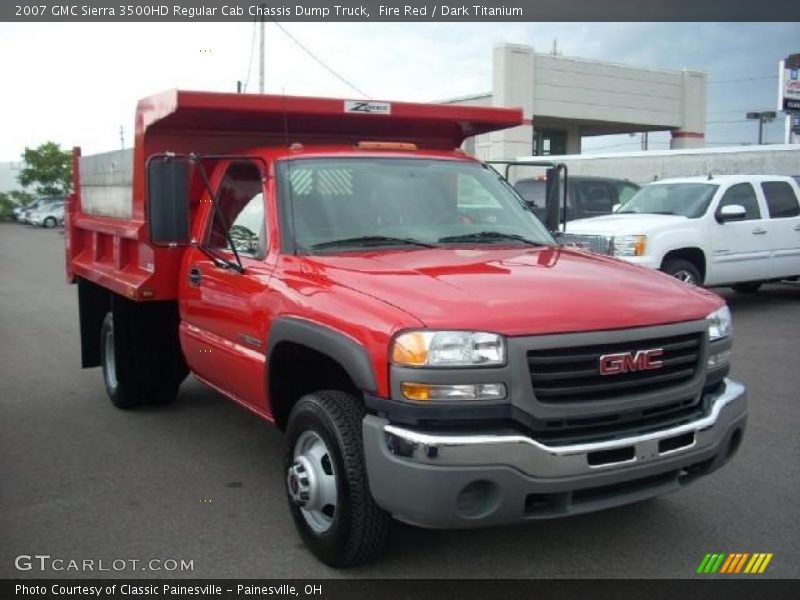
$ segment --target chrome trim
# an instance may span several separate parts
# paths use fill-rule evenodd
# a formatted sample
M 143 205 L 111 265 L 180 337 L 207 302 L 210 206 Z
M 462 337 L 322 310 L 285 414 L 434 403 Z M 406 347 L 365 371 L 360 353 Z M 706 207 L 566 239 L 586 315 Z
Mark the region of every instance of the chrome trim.
M 746 389 L 742 384 L 726 378 L 724 391 L 717 396 L 708 415 L 690 423 L 650 433 L 612 440 L 561 446 L 550 446 L 524 435 L 504 433 L 472 435 L 448 434 L 434 434 L 415 431 L 388 424 L 382 427 L 388 451 L 400 457 L 427 464 L 444 466 L 457 465 L 483 465 L 494 464 L 513 466 L 524 472 L 541 476 L 576 474 L 654 459 L 709 445 L 713 438 L 720 435 L 713 427 L 717 423 L 724 408 L 736 400 L 746 397 Z M 634 459 L 594 466 L 588 464 L 587 454 L 594 452 L 620 449 L 632 446 L 635 450 Z M 658 441 L 688 433 L 695 432 L 695 438 L 692 444 L 662 453 L 658 452 Z

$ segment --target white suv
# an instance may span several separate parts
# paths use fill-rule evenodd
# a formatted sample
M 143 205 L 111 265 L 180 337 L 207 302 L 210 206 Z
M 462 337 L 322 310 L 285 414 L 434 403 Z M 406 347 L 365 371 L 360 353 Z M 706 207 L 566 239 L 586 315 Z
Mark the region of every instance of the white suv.
M 690 283 L 709 286 L 729 285 L 740 292 L 754 292 L 765 281 L 797 278 L 800 273 L 800 189 L 794 177 L 738 175 L 666 179 L 646 185 L 611 215 L 573 221 L 567 224 L 564 241 L 604 252 L 647 267 L 658 269 Z

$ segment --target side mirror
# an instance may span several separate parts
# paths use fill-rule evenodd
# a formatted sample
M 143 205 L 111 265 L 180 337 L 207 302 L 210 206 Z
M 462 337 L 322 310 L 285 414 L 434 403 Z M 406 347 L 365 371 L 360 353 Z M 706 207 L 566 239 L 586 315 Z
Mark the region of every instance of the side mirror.
M 557 168 L 548 168 L 546 172 L 546 198 L 544 214 L 544 225 L 552 232 L 558 231 L 561 219 L 560 186 L 560 174 Z
M 612 213 L 617 213 L 621 206 L 621 203 L 617 203 L 612 206 Z
M 157 246 L 163 245 L 170 246 L 189 244 L 189 159 L 167 155 L 154 155 L 147 160 L 147 217 L 151 242 Z
M 744 220 L 746 217 L 746 210 L 742 205 L 734 204 L 724 206 L 717 211 L 716 215 L 716 219 L 719 223 L 723 224 L 727 222 Z

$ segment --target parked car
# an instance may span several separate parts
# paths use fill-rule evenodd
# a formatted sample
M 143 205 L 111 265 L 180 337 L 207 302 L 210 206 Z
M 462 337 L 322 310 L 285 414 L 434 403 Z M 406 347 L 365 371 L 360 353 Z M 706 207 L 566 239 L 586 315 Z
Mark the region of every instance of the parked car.
M 641 265 L 660 270 L 691 283 L 709 286 L 729 285 L 739 292 L 754 292 L 766 281 L 797 278 L 800 273 L 800 187 L 793 177 L 748 175 L 666 179 L 646 185 L 613 215 L 574 221 L 568 229 L 570 242 L 605 248 L 607 253 Z
M 614 206 L 625 202 L 629 199 L 639 190 L 640 186 L 627 180 L 602 177 L 578 176 L 569 176 L 567 184 L 567 200 L 566 217 L 567 221 L 611 214 Z M 545 177 L 520 179 L 514 185 L 515 189 L 525 200 L 539 219 L 544 221 L 546 201 L 546 182 Z
M 64 201 L 64 198 L 60 196 L 45 196 L 36 199 L 26 205 L 15 210 L 15 215 L 20 222 L 31 224 L 31 218 L 34 213 L 42 208 L 46 205 Z
M 53 202 L 45 203 L 31 212 L 28 218 L 30 224 L 47 228 L 52 228 L 63 222 L 64 212 L 64 200 L 60 200 Z

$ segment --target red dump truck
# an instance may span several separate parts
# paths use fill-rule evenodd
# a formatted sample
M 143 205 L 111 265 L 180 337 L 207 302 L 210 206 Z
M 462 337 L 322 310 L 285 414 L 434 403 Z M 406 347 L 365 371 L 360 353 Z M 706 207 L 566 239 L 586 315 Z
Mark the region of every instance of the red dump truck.
M 78 284 L 82 367 L 100 367 L 111 402 L 120 408 L 173 401 L 188 373 L 285 432 L 285 482 L 289 509 L 303 540 L 317 557 L 335 567 L 355 564 L 373 558 L 385 544 L 392 518 L 427 527 L 472 527 L 571 515 L 637 501 L 680 488 L 728 462 L 742 440 L 746 419 L 746 390 L 728 376 L 732 333 L 730 313 L 720 297 L 656 272 L 559 244 L 497 171 L 465 155 L 459 148 L 466 137 L 521 124 L 519 109 L 172 91 L 141 100 L 137 108 L 134 150 L 74 159 L 74 190 L 65 220 L 68 281 Z

